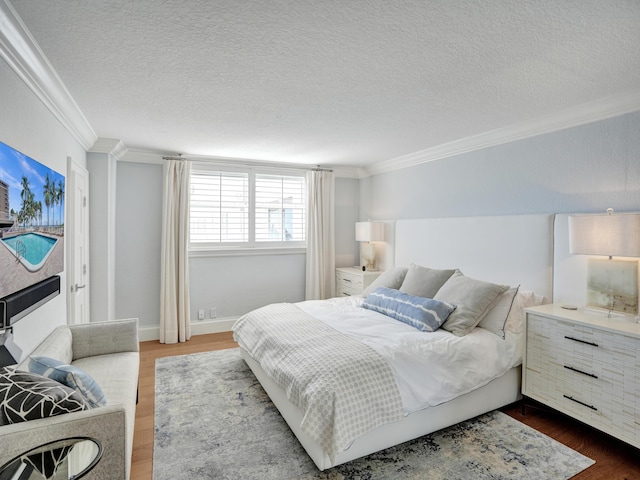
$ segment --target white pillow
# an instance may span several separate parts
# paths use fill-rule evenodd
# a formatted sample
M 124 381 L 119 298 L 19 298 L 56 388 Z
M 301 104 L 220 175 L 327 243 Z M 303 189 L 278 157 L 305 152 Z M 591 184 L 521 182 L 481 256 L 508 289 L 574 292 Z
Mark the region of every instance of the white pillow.
M 531 291 L 519 291 L 515 297 L 513 305 L 509 313 L 505 326 L 505 331 L 509 331 L 513 333 L 518 334 L 522 332 L 522 328 L 524 321 L 524 309 L 530 307 L 542 305 L 544 302 L 544 297 Z
M 498 301 L 480 322 L 478 326 L 494 333 L 504 339 L 505 335 L 504 331 L 508 316 L 512 308 L 519 287 L 511 287 L 499 297 Z

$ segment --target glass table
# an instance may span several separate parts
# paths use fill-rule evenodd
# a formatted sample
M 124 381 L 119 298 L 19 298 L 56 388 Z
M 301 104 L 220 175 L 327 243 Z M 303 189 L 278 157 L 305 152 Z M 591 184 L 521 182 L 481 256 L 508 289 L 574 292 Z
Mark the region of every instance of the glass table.
M 84 437 L 74 437 L 51 442 L 37 447 L 23 454 L 0 467 L 0 480 L 73 480 L 80 479 L 95 467 L 102 457 L 102 446 L 98 440 Z

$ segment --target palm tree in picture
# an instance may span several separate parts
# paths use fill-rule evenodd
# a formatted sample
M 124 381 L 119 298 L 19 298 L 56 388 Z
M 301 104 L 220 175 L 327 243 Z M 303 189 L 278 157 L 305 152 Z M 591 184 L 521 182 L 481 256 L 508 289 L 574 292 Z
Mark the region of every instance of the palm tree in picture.
M 49 216 L 50 208 L 53 203 L 52 187 L 53 183 L 51 179 L 50 174 L 47 172 L 43 189 L 43 194 L 45 203 L 47 210 L 47 225 L 50 225 L 50 218 Z
M 42 226 L 42 202 L 39 200 L 37 200 L 33 202 L 33 218 L 38 221 L 38 225 Z
M 33 209 L 32 205 L 33 199 L 33 194 L 30 189 L 29 179 L 23 175 L 21 181 L 22 190 L 20 195 L 22 200 L 21 214 L 22 212 L 21 218 L 24 226 L 26 226 L 27 222 L 32 219 Z
M 58 180 L 58 185 L 56 191 L 57 200 L 60 206 L 60 225 L 63 225 L 63 221 L 64 215 L 63 217 L 64 195 L 64 184 L 62 180 Z

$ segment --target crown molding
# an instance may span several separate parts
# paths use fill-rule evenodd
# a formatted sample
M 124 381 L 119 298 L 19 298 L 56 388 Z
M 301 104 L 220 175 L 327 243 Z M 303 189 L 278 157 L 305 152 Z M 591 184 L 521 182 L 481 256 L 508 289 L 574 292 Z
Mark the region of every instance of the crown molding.
M 528 121 L 468 137 L 402 156 L 380 162 L 370 166 L 365 170 L 369 176 L 393 171 L 489 147 L 503 144 L 558 131 L 622 115 L 640 110 L 640 90 L 610 96 Z
M 124 162 L 138 163 L 155 164 L 164 164 L 163 157 L 168 155 L 161 152 L 148 150 L 128 149 L 125 155 L 119 158 L 119 161 Z
M 102 153 L 110 155 L 116 158 L 116 160 L 120 160 L 127 154 L 128 150 L 122 141 L 117 139 L 98 138 L 93 145 L 88 151 L 92 153 Z
M 93 145 L 98 137 L 71 96 L 54 69 L 8 0 L 0 0 L 0 55 L 14 71 L 80 144 L 87 150 Z

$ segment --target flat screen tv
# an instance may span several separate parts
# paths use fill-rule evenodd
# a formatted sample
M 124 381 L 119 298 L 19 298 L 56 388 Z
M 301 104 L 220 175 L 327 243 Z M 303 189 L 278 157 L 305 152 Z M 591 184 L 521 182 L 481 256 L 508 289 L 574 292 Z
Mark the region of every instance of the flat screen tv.
M 64 267 L 64 240 L 65 180 L 64 176 L 0 141 L 0 299 L 47 279 L 63 271 Z

